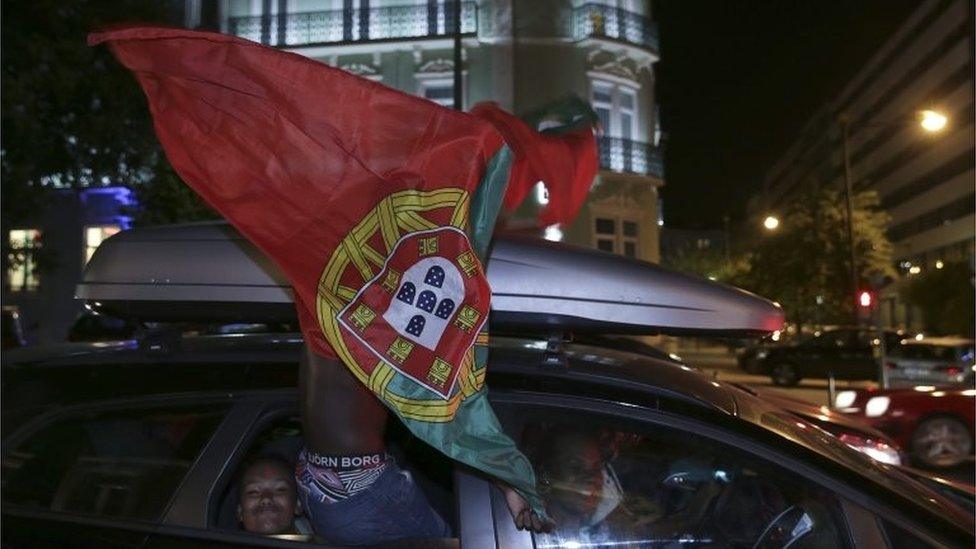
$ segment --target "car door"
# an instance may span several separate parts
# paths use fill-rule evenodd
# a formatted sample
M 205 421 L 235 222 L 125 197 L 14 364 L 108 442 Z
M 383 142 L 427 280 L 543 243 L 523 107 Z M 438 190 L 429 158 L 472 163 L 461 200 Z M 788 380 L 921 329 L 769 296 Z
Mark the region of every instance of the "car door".
M 796 366 L 802 377 L 812 377 L 819 378 L 826 377 L 828 373 L 837 367 L 838 356 L 838 350 L 843 341 L 839 331 L 834 330 L 821 333 L 802 342 L 796 349 Z
M 3 485 L 3 545 L 15 547 L 46 546 L 68 546 L 83 541 L 90 546 L 140 546 L 156 527 L 200 453 L 223 420 L 230 406 L 225 400 L 142 400 L 117 404 L 78 406 L 37 418 L 5 440 L 2 457 Z
M 752 441 L 694 420 L 612 404 L 565 397 L 495 395 L 494 403 L 507 432 L 515 439 L 534 465 L 540 490 L 557 528 L 547 535 L 515 531 L 500 493 L 483 487 L 491 503 L 480 502 L 482 514 L 491 512 L 499 547 L 673 546 L 756 547 L 883 547 L 888 545 L 873 513 L 852 501 L 843 483 L 831 480 Z M 467 544 L 463 507 L 461 540 L 465 547 L 493 547 L 492 543 Z M 924 539 L 928 534 L 916 532 L 916 526 L 899 520 L 898 527 Z
M 844 357 L 846 377 L 850 379 L 856 379 L 863 380 L 867 379 L 880 380 L 880 333 L 872 330 L 860 330 L 851 333 L 850 347 L 844 349 Z

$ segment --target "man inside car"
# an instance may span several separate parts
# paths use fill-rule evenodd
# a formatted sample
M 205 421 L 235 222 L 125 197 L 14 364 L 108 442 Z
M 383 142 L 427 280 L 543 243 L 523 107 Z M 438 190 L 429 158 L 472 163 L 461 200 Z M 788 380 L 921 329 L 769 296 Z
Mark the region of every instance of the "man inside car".
M 248 532 L 262 535 L 307 534 L 296 519 L 302 514 L 302 507 L 297 496 L 297 488 L 292 466 L 284 460 L 273 456 L 260 456 L 248 462 L 243 471 L 238 485 L 239 503 L 237 509 L 237 517 L 242 529 Z

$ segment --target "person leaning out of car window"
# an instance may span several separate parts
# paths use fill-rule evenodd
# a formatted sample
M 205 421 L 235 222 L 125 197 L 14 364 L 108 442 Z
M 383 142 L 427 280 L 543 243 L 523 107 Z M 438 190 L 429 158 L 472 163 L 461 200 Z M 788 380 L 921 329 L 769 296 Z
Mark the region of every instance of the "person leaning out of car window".
M 302 507 L 298 497 L 294 469 L 288 462 L 281 458 L 269 455 L 262 455 L 251 459 L 245 466 L 238 485 L 239 503 L 237 509 L 237 517 L 242 529 L 250 533 L 279 537 L 285 537 L 310 541 L 312 532 L 302 514 Z

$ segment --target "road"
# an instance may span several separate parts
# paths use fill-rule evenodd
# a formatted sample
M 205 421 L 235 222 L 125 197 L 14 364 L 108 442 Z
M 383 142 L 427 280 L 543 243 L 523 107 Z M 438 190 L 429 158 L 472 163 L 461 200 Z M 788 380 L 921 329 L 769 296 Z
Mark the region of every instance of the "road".
M 829 405 L 827 381 L 822 379 L 804 379 L 795 387 L 788 388 L 775 386 L 769 376 L 754 375 L 746 373 L 737 367 L 734 356 L 714 349 L 694 350 L 683 349 L 676 352 L 684 362 L 699 369 L 721 381 L 743 384 L 773 391 L 781 392 L 794 398 L 798 398 L 812 402 L 818 405 Z M 945 471 L 945 476 L 959 482 L 963 482 L 971 485 L 976 484 L 976 471 L 972 460 L 955 470 Z M 836 389 L 877 387 L 877 383 L 869 381 L 836 381 Z

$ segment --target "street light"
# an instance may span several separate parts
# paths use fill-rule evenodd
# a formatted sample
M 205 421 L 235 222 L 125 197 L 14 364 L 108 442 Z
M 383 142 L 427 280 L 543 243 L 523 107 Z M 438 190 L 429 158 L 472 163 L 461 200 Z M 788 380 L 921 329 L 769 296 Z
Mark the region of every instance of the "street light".
M 850 154 L 850 134 L 851 116 L 842 113 L 836 118 L 841 127 L 843 152 L 847 234 L 848 239 L 851 285 L 851 294 L 857 296 L 859 281 L 857 271 L 857 262 L 853 231 L 852 204 L 852 187 L 853 183 Z M 933 110 L 921 110 L 916 113 L 920 125 L 927 133 L 937 133 L 943 130 L 948 124 L 948 116 Z M 866 124 L 862 127 L 881 127 L 904 123 L 904 120 L 895 120 L 876 124 Z M 858 314 L 857 301 L 853 300 L 855 304 L 852 309 L 854 324 L 858 325 Z
M 771 215 L 769 215 L 764 219 L 763 224 L 764 228 L 770 231 L 776 230 L 780 223 L 778 217 Z
M 924 110 L 919 112 L 919 124 L 926 132 L 935 133 L 941 131 L 948 125 L 948 119 L 945 115 L 933 110 Z

